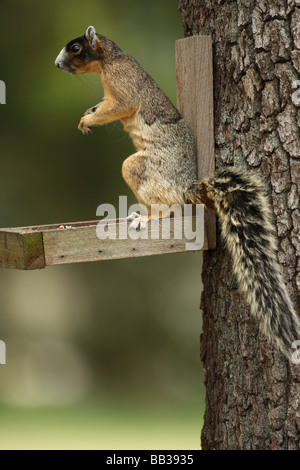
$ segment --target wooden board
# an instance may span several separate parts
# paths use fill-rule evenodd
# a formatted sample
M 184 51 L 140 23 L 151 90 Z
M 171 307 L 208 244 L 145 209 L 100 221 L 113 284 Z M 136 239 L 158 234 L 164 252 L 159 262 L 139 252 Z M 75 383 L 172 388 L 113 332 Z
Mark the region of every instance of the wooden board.
M 39 269 L 52 265 L 115 259 L 176 253 L 190 251 L 197 251 L 207 249 L 207 245 L 203 220 L 198 222 L 195 217 L 189 218 L 176 217 L 170 220 L 170 233 L 168 234 L 166 229 L 165 220 L 161 219 L 157 222 L 151 221 L 143 234 L 136 232 L 136 237 L 142 236 L 143 238 L 133 239 L 133 234 L 128 235 L 129 222 L 125 219 L 81 222 L 16 228 L 0 229 L 0 267 L 25 270 Z M 99 239 L 97 235 L 97 229 L 101 224 L 115 230 L 116 238 Z M 188 223 L 197 236 L 198 245 L 186 245 L 194 242 L 184 235 L 183 223 Z M 155 230 L 159 236 L 157 240 L 151 237 L 151 230 Z M 177 228 L 183 234 L 182 238 L 178 238 Z
M 177 105 L 180 112 L 184 118 L 190 125 L 196 141 L 198 160 L 198 179 L 200 181 L 209 176 L 214 176 L 215 168 L 214 137 L 213 92 L 213 74 L 212 43 L 211 36 L 194 36 L 176 41 L 176 66 L 177 88 Z M 207 214 L 206 226 L 209 248 L 215 248 L 216 238 L 215 216 L 212 214 Z

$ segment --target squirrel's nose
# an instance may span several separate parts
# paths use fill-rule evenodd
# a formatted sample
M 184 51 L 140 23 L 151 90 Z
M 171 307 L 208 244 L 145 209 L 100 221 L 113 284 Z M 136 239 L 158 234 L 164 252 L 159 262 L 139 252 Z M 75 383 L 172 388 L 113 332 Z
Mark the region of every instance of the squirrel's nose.
M 59 68 L 60 68 L 60 65 L 58 61 L 55 61 L 55 65 Z

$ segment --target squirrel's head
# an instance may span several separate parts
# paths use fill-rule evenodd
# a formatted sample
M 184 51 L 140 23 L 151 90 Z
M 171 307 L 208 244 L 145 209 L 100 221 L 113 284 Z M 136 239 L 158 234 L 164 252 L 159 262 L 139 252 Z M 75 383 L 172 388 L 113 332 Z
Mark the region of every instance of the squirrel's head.
M 67 44 L 60 52 L 55 61 L 56 66 L 66 72 L 77 74 L 91 72 L 100 72 L 101 62 L 106 54 L 105 45 L 106 38 L 96 33 L 94 26 L 89 26 L 83 36 L 74 39 Z

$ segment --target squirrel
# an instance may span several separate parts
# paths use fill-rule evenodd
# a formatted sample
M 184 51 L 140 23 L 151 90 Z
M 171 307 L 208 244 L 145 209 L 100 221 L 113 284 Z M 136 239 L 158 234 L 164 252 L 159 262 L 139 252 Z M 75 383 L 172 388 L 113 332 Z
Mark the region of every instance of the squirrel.
M 167 205 L 204 204 L 207 209 L 216 212 L 221 229 L 221 236 L 232 258 L 233 270 L 250 306 L 252 314 L 259 318 L 262 329 L 269 341 L 273 341 L 285 356 L 291 357 L 293 342 L 300 339 L 300 318 L 294 309 L 286 288 L 277 258 L 277 241 L 270 203 L 263 182 L 245 171 L 229 168 L 220 171 L 213 177 L 197 182 L 197 162 L 195 141 L 190 127 L 173 104 L 157 84 L 135 59 L 121 50 L 113 41 L 97 33 L 93 26 L 89 26 L 83 36 L 73 39 L 61 51 L 55 61 L 55 65 L 62 70 L 74 74 L 95 72 L 100 75 L 104 90 L 104 98 L 102 102 L 88 109 L 80 120 L 78 128 L 83 134 L 88 134 L 93 126 L 120 120 L 130 135 L 138 151 L 127 158 L 122 165 L 122 175 L 140 203 L 147 207 L 148 215 L 130 214 L 129 219 L 134 227 L 142 227 L 153 215 L 150 211 L 152 204 Z

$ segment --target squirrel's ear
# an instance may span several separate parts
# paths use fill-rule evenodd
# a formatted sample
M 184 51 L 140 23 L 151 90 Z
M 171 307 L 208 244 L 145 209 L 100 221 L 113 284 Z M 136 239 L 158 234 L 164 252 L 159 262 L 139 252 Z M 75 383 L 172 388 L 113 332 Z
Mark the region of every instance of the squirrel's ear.
M 86 38 L 89 42 L 92 48 L 95 48 L 96 46 L 96 37 L 97 39 L 96 31 L 94 27 L 95 26 L 89 26 L 86 31 L 85 36 Z

